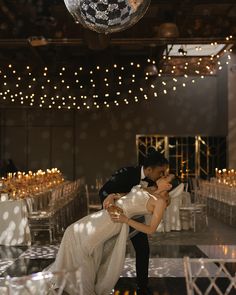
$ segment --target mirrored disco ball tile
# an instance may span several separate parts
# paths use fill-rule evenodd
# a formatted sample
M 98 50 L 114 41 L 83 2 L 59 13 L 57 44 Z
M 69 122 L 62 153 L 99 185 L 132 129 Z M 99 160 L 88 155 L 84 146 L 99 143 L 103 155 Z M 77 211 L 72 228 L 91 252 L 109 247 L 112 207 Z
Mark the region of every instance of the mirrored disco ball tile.
M 15 262 L 15 260 L 11 260 L 3 259 L 5 260 L 0 260 L 0 275 L 5 272 L 5 270 Z
M 59 247 L 59 245 L 45 245 L 43 246 L 37 245 L 30 247 L 27 251 L 23 253 L 20 257 L 32 259 L 52 259 L 56 257 Z

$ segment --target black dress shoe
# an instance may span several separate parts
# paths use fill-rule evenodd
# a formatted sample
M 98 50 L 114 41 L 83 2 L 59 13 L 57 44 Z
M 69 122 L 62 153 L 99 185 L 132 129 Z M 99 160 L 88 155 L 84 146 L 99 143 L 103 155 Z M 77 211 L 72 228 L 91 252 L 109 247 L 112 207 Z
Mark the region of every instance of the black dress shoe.
M 137 288 L 137 295 L 151 295 L 154 293 L 148 288 Z

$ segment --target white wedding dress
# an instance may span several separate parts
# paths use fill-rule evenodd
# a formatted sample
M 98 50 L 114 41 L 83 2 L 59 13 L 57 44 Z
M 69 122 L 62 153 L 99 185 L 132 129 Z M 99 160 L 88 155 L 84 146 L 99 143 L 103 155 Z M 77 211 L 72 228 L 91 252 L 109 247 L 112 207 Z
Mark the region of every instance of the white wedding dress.
M 68 270 L 81 269 L 81 287 L 82 291 L 74 293 L 67 285 L 64 289 L 71 295 L 108 295 L 118 280 L 123 268 L 125 258 L 126 244 L 129 228 L 127 224 L 123 223 L 116 223 L 111 220 L 107 211 L 103 209 L 97 212 L 84 217 L 68 227 L 65 232 L 55 261 L 50 268 L 51 271 L 59 271 L 63 269 Z M 116 201 L 116 205 L 123 209 L 125 215 L 131 218 L 137 215 L 151 214 L 147 210 L 146 205 L 150 195 L 138 185 L 133 187 L 130 193 Z

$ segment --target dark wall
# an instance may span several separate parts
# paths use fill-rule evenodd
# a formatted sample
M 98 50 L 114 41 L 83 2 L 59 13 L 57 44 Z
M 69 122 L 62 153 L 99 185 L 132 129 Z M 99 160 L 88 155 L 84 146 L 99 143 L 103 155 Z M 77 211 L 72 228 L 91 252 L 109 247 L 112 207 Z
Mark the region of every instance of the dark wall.
M 225 69 L 216 76 L 196 80 L 194 85 L 189 79 L 179 78 L 177 85 L 177 91 L 169 90 L 166 96 L 161 89 L 159 97 L 132 104 L 95 111 L 89 111 L 26 109 L 0 109 L 1 130 L 0 134 L 1 148 L 1 159 L 12 158 L 19 169 L 23 170 L 56 167 L 62 170 L 69 179 L 79 176 L 85 175 L 90 183 L 94 183 L 96 177 L 107 177 L 114 170 L 124 165 L 131 165 L 136 163 L 136 145 L 135 140 L 137 134 L 190 135 L 197 135 L 195 134 L 214 136 L 218 135 L 227 136 L 227 78 Z M 186 87 L 182 87 L 182 81 L 186 82 Z

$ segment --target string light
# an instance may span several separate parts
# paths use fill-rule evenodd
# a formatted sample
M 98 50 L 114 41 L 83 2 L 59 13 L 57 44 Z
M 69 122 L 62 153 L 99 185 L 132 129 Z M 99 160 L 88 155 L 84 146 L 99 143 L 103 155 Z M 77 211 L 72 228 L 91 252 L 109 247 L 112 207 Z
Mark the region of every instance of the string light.
M 7 87 L 9 82 L 11 86 L 13 84 L 17 89 L 16 91 L 9 89 L 2 92 L 1 97 L 5 101 L 9 100 L 15 103 L 25 104 L 51 108 L 56 107 L 71 109 L 72 108 L 78 108 L 77 101 L 81 98 L 85 100 L 88 98 L 84 95 L 73 96 L 66 92 L 68 90 L 73 92 L 74 90 L 71 84 L 67 83 L 72 81 L 68 79 L 68 73 L 71 71 L 67 71 L 65 67 L 62 67 L 58 73 L 62 78 L 61 83 L 66 84 L 60 86 L 60 87 L 54 84 L 59 82 L 54 78 L 52 79 L 46 78 L 49 74 L 48 68 L 44 67 L 43 71 L 39 72 L 38 76 L 32 78 L 26 77 L 32 75 L 29 64 L 26 68 L 29 71 L 21 76 L 17 75 L 13 76 L 16 72 L 14 65 L 10 64 L 6 66 L 12 69 L 10 73 L 5 74 L 4 71 L 0 71 L 0 87 L 1 85 L 1 77 L 5 79 L 5 82 L 2 78 L 2 86 Z M 116 72 L 114 73 L 118 78 L 117 84 L 120 85 L 124 84 L 129 95 L 133 93 L 135 89 L 139 89 L 144 95 L 131 100 L 135 102 L 140 101 L 140 98 L 146 100 L 150 97 L 157 97 L 157 92 L 153 90 L 157 87 L 158 81 L 156 77 L 154 82 L 151 76 L 143 70 L 146 67 L 132 61 L 128 63 L 126 73 L 120 73 L 126 68 L 123 66 L 118 67 L 117 64 L 112 65 Z M 107 92 L 99 95 L 93 93 L 96 86 L 95 82 L 99 78 L 94 74 L 97 73 L 94 69 L 100 70 L 107 74 L 110 70 L 97 65 L 92 69 L 86 69 L 82 67 L 78 67 L 77 70 L 83 70 L 91 75 L 88 80 L 91 84 L 85 81 L 84 85 L 84 75 L 79 79 L 74 80 L 74 83 L 80 83 L 79 88 L 74 88 L 80 91 L 87 91 L 88 87 L 93 91 L 90 95 L 93 99 L 99 99 L 103 100 L 103 96 L 107 98 L 112 97 L 111 93 Z M 194 66 L 191 62 L 192 69 L 199 78 L 203 79 L 205 76 L 201 72 L 197 66 L 204 68 L 206 75 L 212 75 L 214 74 L 212 66 L 209 64 L 203 63 L 203 57 L 198 58 L 194 70 Z M 219 60 L 220 54 L 209 56 L 209 61 L 216 63 L 219 70 L 222 70 L 224 64 L 228 65 L 231 58 L 230 53 L 232 49 L 225 49 L 224 52 L 227 57 L 227 61 L 223 62 Z M 159 81 L 164 89 L 159 89 L 165 94 L 171 90 L 176 91 L 177 87 L 172 83 L 177 83 L 178 81 L 177 77 L 173 77 L 170 81 Z M 41 94 L 40 104 L 34 101 L 32 93 L 29 93 L 29 88 L 31 91 L 34 86 L 47 92 Z M 183 77 L 188 80 L 189 76 L 189 63 L 185 60 L 182 66 Z M 173 65 L 173 61 L 171 66 L 170 62 L 169 74 L 177 75 L 181 69 L 181 66 L 178 70 L 179 65 Z M 47 94 L 51 91 L 59 89 L 63 96 L 62 98 L 55 94 L 55 99 L 51 94 L 48 101 Z M 98 104 L 91 104 L 83 105 L 83 109 L 97 108 Z M 160 69 L 158 71 L 158 77 L 160 77 L 167 73 Z M 104 78 L 104 86 L 109 87 L 108 78 Z M 156 64 L 155 60 L 149 58 L 147 63 Z M 144 93 L 144 89 L 148 89 L 147 85 L 151 91 L 148 95 Z M 138 87 L 134 84 L 136 80 L 136 76 L 138 77 L 137 82 L 142 84 L 138 86 Z M 168 59 L 167 64 L 171 58 L 167 56 L 163 56 L 163 60 Z M 78 71 L 73 71 L 71 75 L 78 76 Z M 120 97 L 121 91 L 116 92 L 117 97 Z M 124 101 L 125 104 L 129 103 L 127 97 Z M 113 105 L 118 106 L 119 102 L 115 101 Z M 185 83 L 181 83 L 184 88 L 188 85 Z M 195 83 L 195 79 L 191 79 L 191 83 Z M 17 81 L 22 81 L 20 85 L 17 83 L 14 84 Z M 142 83 L 142 77 L 146 81 Z M 125 82 L 130 80 L 129 85 Z M 210 45 L 215 46 L 213 42 Z M 130 73 L 131 67 L 132 65 L 132 72 Z M 136 88 L 130 88 L 131 85 Z M 111 103 L 105 104 L 111 106 Z M 55 73 L 54 77 L 58 77 Z M 227 39 L 229 42 L 230 38 Z M 19 94 L 19 99 L 17 98 Z

